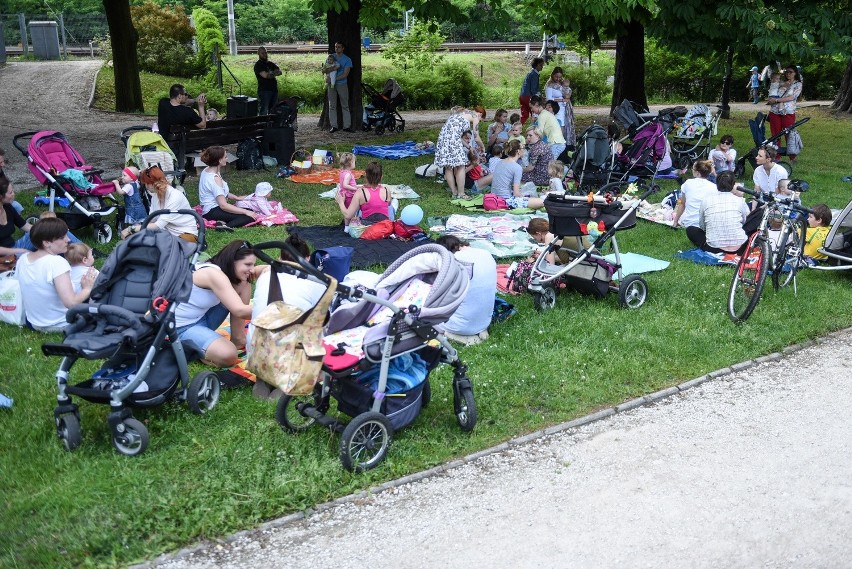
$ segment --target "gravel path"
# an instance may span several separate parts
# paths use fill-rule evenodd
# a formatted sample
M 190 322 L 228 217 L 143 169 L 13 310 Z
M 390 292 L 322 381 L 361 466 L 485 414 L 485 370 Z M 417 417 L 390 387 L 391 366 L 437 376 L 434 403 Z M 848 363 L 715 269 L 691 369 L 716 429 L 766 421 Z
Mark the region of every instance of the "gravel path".
M 172 569 L 286 567 L 290 569 L 325 567 L 351 568 L 586 567 L 849 567 L 852 551 L 852 432 L 847 421 L 852 399 L 848 370 L 852 361 L 852 329 L 831 335 L 818 344 L 719 377 L 650 405 L 617 414 L 585 426 L 516 445 L 425 478 L 371 495 L 362 494 L 305 518 L 277 524 L 282 527 L 248 532 L 235 539 L 203 545 L 198 552 L 178 559 L 153 561 L 150 566 Z

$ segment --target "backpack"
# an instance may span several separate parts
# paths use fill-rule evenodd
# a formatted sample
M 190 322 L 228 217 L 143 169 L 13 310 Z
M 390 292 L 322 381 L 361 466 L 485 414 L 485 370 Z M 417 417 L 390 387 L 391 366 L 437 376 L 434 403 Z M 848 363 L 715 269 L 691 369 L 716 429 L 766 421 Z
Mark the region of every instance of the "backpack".
M 265 169 L 260 143 L 254 138 L 249 138 L 240 142 L 237 147 L 237 157 L 236 166 L 238 170 Z
M 495 195 L 495 194 L 490 193 L 483 196 L 483 206 L 484 210 L 488 211 L 503 210 L 509 209 L 506 200 L 503 198 Z
M 508 278 L 507 287 L 510 292 L 522 294 L 526 292 L 530 282 L 532 274 L 532 270 L 534 263 L 530 261 L 522 261 L 513 263 L 514 267 L 510 269 L 512 274 L 507 274 Z

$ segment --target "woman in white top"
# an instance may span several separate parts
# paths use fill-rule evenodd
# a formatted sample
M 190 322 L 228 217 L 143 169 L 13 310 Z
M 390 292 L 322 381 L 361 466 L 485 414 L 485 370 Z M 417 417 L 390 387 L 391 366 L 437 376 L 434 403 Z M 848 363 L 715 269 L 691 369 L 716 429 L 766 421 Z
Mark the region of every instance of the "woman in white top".
M 163 209 L 170 210 L 192 209 L 185 195 L 180 191 L 169 185 L 166 177 L 160 166 L 153 166 L 142 171 L 139 175 L 139 179 L 151 196 L 151 212 Z M 155 217 L 146 229 L 160 229 L 165 230 L 175 236 L 190 242 L 197 242 L 198 229 L 196 218 L 187 214 L 168 214 Z M 122 238 L 126 237 L 141 230 L 141 224 L 137 224 L 122 230 Z
M 238 350 L 245 346 L 245 321 L 251 317 L 251 284 L 260 274 L 264 267 L 255 267 L 256 255 L 250 244 L 242 240 L 234 240 L 227 245 L 208 262 L 197 264 L 193 275 L 193 285 L 188 301 L 178 304 L 175 315 L 176 332 L 184 347 L 200 355 L 214 367 L 229 367 L 238 363 Z M 216 331 L 230 313 L 231 336 L 230 341 Z
M 66 252 L 69 241 L 67 224 L 62 220 L 57 218 L 44 218 L 34 224 L 30 233 L 31 240 L 38 250 L 21 255 L 17 263 L 16 272 L 20 284 L 27 321 L 34 329 L 45 332 L 55 332 L 63 330 L 67 324 L 65 316 L 68 309 L 87 300 L 91 292 L 96 276 L 94 269 L 90 269 L 81 279 L 81 289 L 78 293 L 74 292 L 71 280 L 71 267 L 67 260 L 61 256 Z
M 250 210 L 238 207 L 229 203 L 228 200 L 238 201 L 246 198 L 248 196 L 239 196 L 230 194 L 228 185 L 221 176 L 220 169 L 227 164 L 227 154 L 224 148 L 220 146 L 212 146 L 203 151 L 200 158 L 207 166 L 202 172 L 199 179 L 199 198 L 202 208 L 202 215 L 205 219 L 224 222 L 228 227 L 242 227 L 255 221 L 258 214 Z
M 559 109 L 555 115 L 560 127 L 564 127 L 566 118 L 565 113 L 567 105 L 564 97 L 562 85 L 563 73 L 561 67 L 556 67 L 552 72 L 550 78 L 545 85 L 545 100 L 552 101 L 558 103 Z
M 717 191 L 716 185 L 707 179 L 713 173 L 713 163 L 708 160 L 699 160 L 694 163 L 692 169 L 693 178 L 686 180 L 681 187 L 682 197 L 677 203 L 674 212 L 672 226 L 676 227 L 680 226 L 685 227 L 698 226 L 699 218 L 702 202 L 707 195 L 715 195 Z

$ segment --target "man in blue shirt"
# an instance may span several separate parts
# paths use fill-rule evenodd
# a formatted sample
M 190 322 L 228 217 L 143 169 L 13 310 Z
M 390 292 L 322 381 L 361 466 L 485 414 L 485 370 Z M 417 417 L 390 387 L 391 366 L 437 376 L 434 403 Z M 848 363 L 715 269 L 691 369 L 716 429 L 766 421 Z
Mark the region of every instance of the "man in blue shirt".
M 342 108 L 343 122 L 343 129 L 348 132 L 354 132 L 351 125 L 352 120 L 349 103 L 348 76 L 352 68 L 352 60 L 343 53 L 345 47 L 343 43 L 338 41 L 334 46 L 335 51 L 334 58 L 339 67 L 336 72 L 336 81 L 333 89 L 330 85 L 327 91 L 329 103 L 328 113 L 331 126 L 330 131 L 333 133 L 338 131 L 337 107 L 338 97 Z

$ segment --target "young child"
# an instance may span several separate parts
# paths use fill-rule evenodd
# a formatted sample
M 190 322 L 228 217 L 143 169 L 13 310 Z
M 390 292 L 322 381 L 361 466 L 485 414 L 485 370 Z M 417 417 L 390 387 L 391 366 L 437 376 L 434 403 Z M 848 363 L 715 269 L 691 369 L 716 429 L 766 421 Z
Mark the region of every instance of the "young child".
M 504 145 L 498 142 L 492 146 L 492 155 L 488 163 L 488 170 L 493 173 L 497 164 L 504 158 L 503 153 Z
M 832 219 L 832 213 L 826 204 L 819 204 L 810 209 L 814 211 L 808 215 L 808 227 L 806 231 L 806 235 L 804 251 L 805 256 L 817 261 L 828 259 L 827 255 L 822 254 L 817 250 L 824 246 L 826 237 L 830 230 L 830 226 Z
M 558 160 L 551 160 L 548 165 L 548 174 L 550 177 L 548 192 L 563 194 L 565 190 L 564 182 L 565 174 L 565 170 L 563 162 Z
M 254 193 L 234 203 L 238 207 L 250 210 L 264 216 L 272 215 L 275 209 L 269 201 L 268 197 L 273 189 L 272 185 L 268 182 L 259 182 L 256 186 Z
M 325 84 L 327 88 L 334 89 L 335 87 L 337 76 L 337 70 L 339 69 L 339 65 L 336 60 L 333 54 L 329 54 L 323 66 L 323 73 L 326 75 L 325 80 Z
M 134 225 L 143 222 L 148 215 L 143 204 L 141 196 L 140 184 L 138 181 L 139 170 L 134 167 L 130 166 L 124 168 L 118 180 L 114 180 L 115 191 L 124 196 L 125 206 L 125 217 L 124 221 L 126 225 Z
M 781 96 L 781 73 L 776 71 L 770 75 L 770 84 L 768 92 L 768 98 L 776 98 Z
M 99 272 L 93 267 L 94 261 L 93 250 L 87 245 L 83 243 L 73 243 L 68 245 L 65 257 L 71 267 L 70 276 L 73 289 L 75 293 L 79 293 L 82 288 L 81 282 L 83 277 L 91 271 L 96 277 Z
M 493 178 L 493 174 L 488 174 L 479 162 L 477 153 L 472 147 L 468 151 L 468 157 L 469 163 L 466 167 L 465 180 L 465 189 L 470 191 L 470 193 L 477 194 L 481 193 L 483 189 L 490 185 Z M 464 193 L 462 195 L 456 197 L 464 197 Z
M 716 174 L 726 171 L 735 171 L 737 152 L 733 147 L 734 141 L 733 136 L 729 134 L 725 134 L 720 139 L 720 143 L 709 153 L 709 158 L 713 163 Z
M 509 127 L 510 126 L 520 121 L 521 117 L 522 116 L 518 113 L 512 113 L 509 118 L 508 123 Z
M 587 237 L 569 237 L 564 237 L 557 244 L 556 250 L 549 253 L 544 260 L 551 264 L 567 264 L 579 252 L 580 248 L 587 248 L 591 243 Z M 527 227 L 527 231 L 536 243 L 543 245 L 548 245 L 554 240 L 555 236 L 549 230 L 549 223 L 547 219 L 539 217 L 532 218 Z
M 518 122 L 513 123 L 511 128 L 509 132 L 508 141 L 516 140 L 520 143 L 521 147 L 525 147 L 525 138 L 522 133 L 522 129 L 523 125 L 520 121 L 516 121 Z
M 339 182 L 339 187 L 338 191 L 344 196 L 344 207 L 348 208 L 356 191 L 358 190 L 358 185 L 353 172 L 356 163 L 356 159 L 354 154 L 350 152 L 343 152 L 338 154 L 338 163 L 340 167 Z

